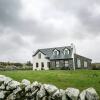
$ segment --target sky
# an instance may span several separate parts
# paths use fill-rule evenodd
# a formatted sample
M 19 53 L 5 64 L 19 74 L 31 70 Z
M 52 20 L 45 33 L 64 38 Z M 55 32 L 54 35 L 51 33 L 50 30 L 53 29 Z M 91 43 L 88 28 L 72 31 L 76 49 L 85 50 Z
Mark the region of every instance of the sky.
M 94 62 L 100 62 L 100 0 L 0 0 L 0 61 L 25 62 L 31 60 L 32 62 L 32 55 L 37 49 L 54 47 L 69 46 L 73 42 L 76 48 L 76 52 L 81 55 L 91 58 Z

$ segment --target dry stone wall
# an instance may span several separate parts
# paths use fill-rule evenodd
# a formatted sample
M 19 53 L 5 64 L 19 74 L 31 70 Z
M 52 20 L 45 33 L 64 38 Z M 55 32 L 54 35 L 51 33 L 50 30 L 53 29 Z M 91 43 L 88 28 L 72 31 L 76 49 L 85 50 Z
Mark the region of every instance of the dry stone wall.
M 48 84 L 42 84 L 38 82 L 34 82 L 31 84 L 29 80 L 23 79 L 22 82 L 18 82 L 10 78 L 3 75 L 0 75 L 0 100 L 99 100 L 99 97 L 97 93 L 93 87 L 92 89 L 92 87 L 82 91 L 81 93 L 79 90 L 80 89 L 70 88 L 65 89 L 67 90 L 60 89 L 59 90 L 56 86 Z

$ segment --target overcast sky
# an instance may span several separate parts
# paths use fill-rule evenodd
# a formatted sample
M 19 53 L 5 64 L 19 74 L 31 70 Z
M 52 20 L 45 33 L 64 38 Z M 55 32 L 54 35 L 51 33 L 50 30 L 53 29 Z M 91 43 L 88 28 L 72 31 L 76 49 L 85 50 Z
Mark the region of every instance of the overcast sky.
M 75 44 L 77 53 L 90 58 L 93 59 L 93 62 L 100 62 L 100 0 L 0 0 L 0 61 L 11 61 L 24 62 L 28 60 L 32 60 L 32 55 L 35 50 L 39 48 L 45 48 L 52 47 L 65 46 L 69 45 L 73 42 Z

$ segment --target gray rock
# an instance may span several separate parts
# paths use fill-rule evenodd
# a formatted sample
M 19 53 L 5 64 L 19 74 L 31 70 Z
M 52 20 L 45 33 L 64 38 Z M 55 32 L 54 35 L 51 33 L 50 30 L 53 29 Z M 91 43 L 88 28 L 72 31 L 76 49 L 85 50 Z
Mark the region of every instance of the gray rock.
M 0 99 L 4 99 L 5 97 L 5 93 L 7 92 L 3 91 L 0 91 Z
M 41 87 L 41 83 L 40 83 L 36 81 L 32 83 L 31 86 L 32 87 Z
M 99 97 L 97 93 L 94 88 L 90 88 L 86 89 L 86 96 L 87 100 L 99 100 Z
M 67 88 L 65 92 L 68 97 L 72 100 L 77 100 L 80 92 L 78 89 L 72 88 Z
M 3 85 L 7 85 L 11 80 L 12 82 L 12 79 L 3 75 L 0 75 L 0 85 L 5 84 Z
M 46 96 L 46 92 L 44 88 L 44 86 L 43 87 L 42 85 L 40 89 L 37 93 L 38 98 L 44 98 L 42 97 Z
M 25 87 L 25 92 L 31 91 L 31 85 L 29 85 Z
M 80 100 L 99 100 L 99 97 L 97 93 L 94 88 L 89 88 L 85 90 L 84 90 L 81 92 L 79 98 L 80 96 Z
M 47 91 L 49 95 L 51 95 L 57 91 L 58 89 L 56 86 L 47 84 L 44 84 L 44 87 L 46 91 Z
M 31 91 L 33 92 L 38 89 L 39 90 L 42 84 L 36 81 L 32 83 L 31 86 Z
M 17 87 L 14 91 L 13 89 L 13 93 L 16 94 L 20 92 L 21 91 L 23 90 L 19 87 Z
M 52 97 L 53 97 L 54 100 L 67 100 L 66 95 L 64 90 L 60 89 L 61 90 L 58 90 L 54 93 Z
M 84 90 L 80 93 L 79 100 L 85 100 L 86 94 L 86 90 Z
M 0 90 L 5 90 L 5 88 L 6 88 L 4 84 L 3 83 L 0 87 Z
M 12 79 L 8 77 L 5 77 L 4 80 L 4 85 L 8 85 L 8 83 L 12 81 Z
M 0 75 L 0 86 L 3 84 L 5 76 L 4 75 Z
M 23 79 L 22 82 L 23 85 L 27 86 L 31 84 L 31 82 L 29 80 Z
M 7 98 L 6 100 L 15 100 L 16 99 L 16 95 L 13 93 L 11 93 Z
M 20 87 L 20 83 L 16 81 L 13 81 L 9 82 L 6 88 L 8 90 L 13 90 L 17 88 L 19 85 Z

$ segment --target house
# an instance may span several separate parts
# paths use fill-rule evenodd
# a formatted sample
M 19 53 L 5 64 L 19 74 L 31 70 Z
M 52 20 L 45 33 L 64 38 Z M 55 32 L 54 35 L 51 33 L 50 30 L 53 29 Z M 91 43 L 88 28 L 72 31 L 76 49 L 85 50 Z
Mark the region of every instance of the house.
M 88 58 L 84 57 L 80 55 L 76 54 L 75 46 L 72 44 L 70 46 L 58 47 L 53 48 L 39 49 L 34 53 L 33 58 L 33 70 L 42 70 L 57 69 L 75 69 L 73 70 L 78 69 L 86 69 L 90 68 L 91 64 L 91 62 L 92 60 Z

